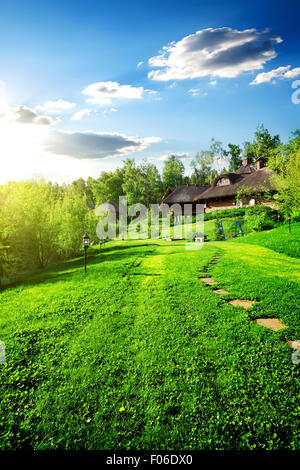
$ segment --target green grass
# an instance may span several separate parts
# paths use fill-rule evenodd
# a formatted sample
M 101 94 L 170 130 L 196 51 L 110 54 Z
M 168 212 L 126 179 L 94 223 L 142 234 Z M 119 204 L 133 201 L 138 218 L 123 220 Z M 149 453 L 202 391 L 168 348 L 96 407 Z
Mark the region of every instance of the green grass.
M 87 275 L 83 274 L 82 259 L 77 259 L 28 278 L 22 284 L 3 290 L 0 296 L 0 338 L 7 346 L 7 364 L 1 367 L 0 447 L 4 449 L 29 448 L 46 449 L 294 449 L 299 447 L 297 436 L 297 417 L 299 413 L 299 367 L 291 362 L 291 349 L 284 341 L 300 339 L 298 301 L 300 272 L 299 261 L 256 245 L 222 242 L 208 243 L 200 250 L 187 250 L 184 242 L 153 241 L 113 242 L 106 244 L 101 254 L 91 248 Z M 221 286 L 231 292 L 230 298 L 254 299 L 258 302 L 248 311 L 232 306 L 201 282 L 199 275 L 206 267 Z M 290 328 L 274 333 L 254 323 L 252 319 L 259 316 L 277 316 Z M 221 257 L 217 262 L 213 261 L 216 254 Z
M 249 244 L 260 245 L 280 253 L 283 253 L 291 257 L 300 258 L 300 222 L 295 223 L 291 224 L 291 233 L 289 233 L 289 228 L 288 224 L 283 225 L 276 229 L 260 232 L 250 234 L 245 237 L 241 238 L 235 240 L 235 242 Z

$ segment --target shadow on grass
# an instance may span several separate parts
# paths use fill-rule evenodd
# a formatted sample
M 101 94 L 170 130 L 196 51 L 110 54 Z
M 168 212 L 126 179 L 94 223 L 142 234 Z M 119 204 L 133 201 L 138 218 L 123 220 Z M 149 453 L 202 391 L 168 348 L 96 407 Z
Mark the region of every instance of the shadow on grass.
M 84 256 L 83 253 L 80 257 L 74 258 L 55 265 L 53 264 L 45 268 L 41 268 L 37 270 L 31 271 L 22 275 L 5 285 L 0 286 L 0 292 L 23 285 L 27 287 L 44 283 L 55 282 L 65 279 L 66 280 L 71 278 L 76 270 L 82 268 L 82 273 L 84 268 Z M 132 244 L 119 246 L 103 247 L 99 250 L 93 246 L 93 252 L 87 253 L 87 269 L 91 266 L 103 262 L 114 261 L 130 257 L 134 254 L 130 249 L 134 250 L 136 248 L 147 247 L 151 248 L 156 246 L 155 244 L 151 243 Z M 151 255 L 152 253 L 146 253 L 145 254 Z

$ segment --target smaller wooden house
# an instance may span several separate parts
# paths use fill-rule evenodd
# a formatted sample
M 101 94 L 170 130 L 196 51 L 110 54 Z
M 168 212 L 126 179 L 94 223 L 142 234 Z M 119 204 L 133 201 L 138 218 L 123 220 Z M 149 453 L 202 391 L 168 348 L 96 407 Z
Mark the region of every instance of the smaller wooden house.
M 181 207 L 183 215 L 184 204 L 192 204 L 192 214 L 196 214 L 196 207 L 197 203 L 201 197 L 202 193 L 210 187 L 208 186 L 201 186 L 186 184 L 180 186 L 174 190 L 166 197 L 162 201 L 161 206 L 166 203 L 170 208 L 173 204 L 177 204 Z

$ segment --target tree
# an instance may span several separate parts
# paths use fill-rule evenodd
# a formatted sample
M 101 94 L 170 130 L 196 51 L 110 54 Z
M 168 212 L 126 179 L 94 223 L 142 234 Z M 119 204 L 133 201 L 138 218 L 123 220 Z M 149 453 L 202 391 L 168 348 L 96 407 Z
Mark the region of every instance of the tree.
M 230 156 L 229 172 L 236 172 L 238 168 L 240 168 L 242 164 L 241 149 L 239 145 L 237 145 L 229 143 L 228 146 L 228 150 L 224 152 L 226 156 Z
M 213 137 L 210 142 L 209 149 L 198 152 L 190 164 L 193 169 L 193 173 L 191 177 L 191 182 L 195 184 L 202 185 L 211 184 L 217 176 L 218 174 L 217 170 L 213 168 L 213 163 L 215 158 L 218 157 L 223 156 L 225 153 L 222 142 L 215 140 Z
M 300 211 L 300 131 L 296 130 L 292 135 L 289 141 L 286 145 L 281 145 L 274 149 L 269 158 L 268 165 L 270 169 L 274 170 L 275 174 L 272 178 L 272 182 L 278 191 L 277 198 L 277 203 L 286 214 L 291 214 L 293 217 L 299 215 Z
M 98 179 L 94 179 L 89 176 L 87 183 L 87 187 L 86 194 L 88 202 L 92 199 L 95 204 L 99 205 L 105 202 L 110 199 L 118 203 L 119 197 L 125 194 L 122 187 L 124 182 L 124 169 L 117 169 L 113 172 L 102 172 Z
M 141 173 L 144 181 L 144 184 L 142 194 L 142 202 L 147 206 L 152 203 L 157 203 L 161 200 L 163 193 L 163 184 L 158 170 L 155 165 L 147 162 L 143 161 L 140 166 Z
M 127 197 L 128 203 L 130 205 L 137 203 L 141 203 L 144 202 L 145 186 L 144 188 L 145 183 L 143 175 L 141 170 L 136 164 L 134 160 L 129 158 L 124 161 L 123 172 L 124 177 L 122 186 L 123 192 Z
M 174 155 L 170 155 L 164 163 L 163 174 L 163 180 L 164 188 L 170 187 L 175 188 L 183 184 L 184 166 L 182 162 Z
M 8 245 L 11 247 L 10 254 L 13 255 L 20 267 L 34 266 L 39 267 L 43 267 L 52 259 L 55 252 L 54 246 L 57 235 L 58 228 L 55 222 L 55 193 L 51 184 L 46 183 L 42 178 L 38 180 L 16 183 L 9 183 L 5 188 L 5 192 L 4 203 L 1 210 L 1 231 Z
M 96 240 L 96 226 L 98 221 L 94 211 L 89 209 L 86 196 L 79 192 L 77 192 L 73 185 L 67 190 L 63 199 L 56 202 L 55 209 L 54 208 L 55 225 L 57 228 L 57 234 L 55 240 L 55 250 L 58 255 L 63 258 L 66 258 L 77 255 L 82 245 L 82 237 L 84 233 L 89 233 L 91 240 Z
M 255 133 L 255 137 L 253 142 L 244 141 L 244 153 L 245 157 L 249 159 L 252 164 L 256 160 L 260 157 L 264 157 L 267 163 L 267 161 L 272 154 L 273 151 L 281 144 L 279 135 L 275 135 L 272 137 L 268 129 L 265 128 L 263 124 L 257 126 Z

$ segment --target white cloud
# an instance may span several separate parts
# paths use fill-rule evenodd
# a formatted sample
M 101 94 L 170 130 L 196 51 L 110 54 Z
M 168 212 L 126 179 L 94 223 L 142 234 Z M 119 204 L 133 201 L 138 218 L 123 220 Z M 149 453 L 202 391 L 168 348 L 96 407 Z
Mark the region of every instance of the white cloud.
M 163 81 L 189 79 L 208 76 L 232 78 L 237 76 L 241 73 L 261 69 L 266 62 L 277 56 L 273 46 L 283 41 L 279 36 L 271 36 L 268 30 L 258 31 L 254 28 L 241 31 L 225 27 L 215 29 L 211 28 L 200 30 L 193 34 L 187 36 L 178 42 L 174 41 L 164 47 L 160 54 L 149 59 L 149 65 L 159 69 L 150 71 L 148 75 L 150 79 Z
M 111 107 L 112 108 L 104 109 L 102 113 L 105 118 L 109 113 L 112 113 L 117 112 L 117 108 Z
M 141 68 L 141 67 L 144 63 L 145 62 L 142 61 L 138 62 L 137 67 L 137 68 Z
M 81 120 L 84 116 L 88 116 L 92 111 L 91 109 L 87 108 L 86 108 L 79 111 L 75 112 L 71 119 L 74 120 Z
M 45 149 L 52 154 L 65 155 L 78 159 L 101 159 L 109 157 L 113 157 L 122 156 L 146 149 L 150 144 L 160 142 L 162 138 L 156 137 L 150 137 L 142 138 L 129 136 L 120 133 L 98 132 L 91 131 L 81 132 L 72 132 L 52 131 L 48 136 Z
M 4 108 L 6 108 L 7 103 L 6 88 L 6 83 L 2 80 L 0 80 L 0 110 Z
M 66 101 L 62 99 L 57 99 L 59 100 L 51 101 L 51 100 L 46 102 L 42 105 L 35 106 L 37 110 L 43 111 L 51 113 L 60 113 L 60 112 L 74 108 L 76 105 L 76 103 Z
M 210 86 L 216 86 L 217 85 L 217 81 L 215 80 L 211 80 L 209 83 Z
M 112 103 L 112 100 L 121 99 L 142 99 L 144 92 L 153 93 L 153 90 L 145 90 L 144 87 L 136 87 L 129 85 L 122 85 L 117 82 L 107 81 L 105 82 L 100 82 L 94 83 L 82 90 L 83 94 L 89 97 L 87 100 L 90 103 L 104 105 L 108 105 Z
M 292 79 L 297 77 L 300 76 L 300 67 L 298 67 L 293 69 L 292 70 L 290 65 L 286 66 L 282 66 L 272 70 L 271 71 L 258 74 L 252 82 L 249 83 L 252 85 L 258 85 L 262 83 L 272 82 L 278 79 L 282 80 L 283 79 Z
M 191 96 L 198 96 L 200 93 L 200 89 L 196 88 L 193 89 L 191 89 L 187 91 L 193 95 Z
M 34 110 L 22 105 L 20 105 L 14 108 L 10 108 L 6 111 L 0 114 L 0 118 L 5 119 L 10 122 L 14 122 L 19 124 L 23 124 L 38 125 L 48 126 L 52 125 L 57 122 L 51 118 L 52 117 L 40 115 Z

